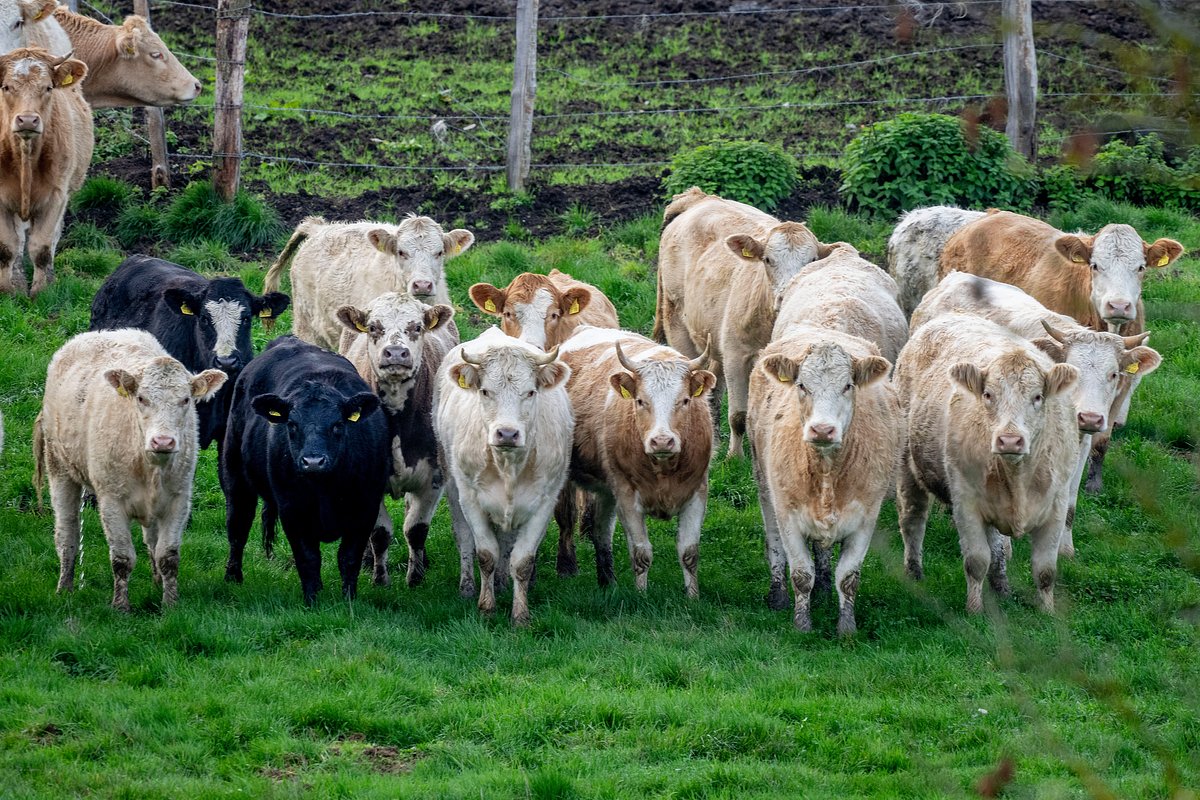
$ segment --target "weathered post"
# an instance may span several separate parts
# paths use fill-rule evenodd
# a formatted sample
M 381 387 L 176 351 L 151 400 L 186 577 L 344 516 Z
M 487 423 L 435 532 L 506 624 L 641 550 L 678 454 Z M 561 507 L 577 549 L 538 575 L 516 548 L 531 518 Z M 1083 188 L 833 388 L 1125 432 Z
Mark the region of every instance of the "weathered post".
M 514 67 L 510 122 L 507 149 L 507 188 L 513 192 L 523 191 L 530 170 L 532 129 L 536 84 L 538 0 L 517 0 L 516 27 L 517 46 Z
M 146 107 L 145 111 L 147 126 L 147 132 L 151 153 L 152 166 L 151 183 L 152 187 L 170 187 L 170 170 L 167 151 L 164 114 L 162 108 Z M 149 0 L 134 0 L 134 13 L 144 18 L 148 25 L 152 25 L 150 17 Z
M 246 50 L 250 7 L 250 0 L 217 0 L 216 57 L 217 61 L 213 143 L 214 167 L 214 188 L 227 203 L 233 199 L 238 189 L 242 148 L 241 116 L 242 112 Z
M 1036 159 L 1037 151 L 1036 109 L 1037 91 L 1037 68 L 1032 23 L 1031 0 L 1002 0 L 1002 25 L 1004 40 L 1004 70 L 1008 112 L 1006 133 L 1015 150 L 1032 162 Z

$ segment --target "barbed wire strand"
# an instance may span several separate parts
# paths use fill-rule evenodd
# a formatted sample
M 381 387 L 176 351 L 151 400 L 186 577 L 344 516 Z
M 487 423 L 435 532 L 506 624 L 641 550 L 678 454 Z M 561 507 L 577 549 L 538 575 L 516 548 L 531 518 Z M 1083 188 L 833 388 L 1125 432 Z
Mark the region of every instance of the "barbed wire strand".
M 1163 83 L 1171 83 L 1172 79 L 1155 76 L 1139 76 L 1124 70 L 1112 67 L 1108 67 L 1079 59 L 1060 55 L 1055 53 L 1044 50 L 1038 50 L 1036 55 L 1040 56 L 1044 55 L 1061 61 L 1079 64 L 1090 68 L 1121 75 L 1135 79 L 1143 78 Z

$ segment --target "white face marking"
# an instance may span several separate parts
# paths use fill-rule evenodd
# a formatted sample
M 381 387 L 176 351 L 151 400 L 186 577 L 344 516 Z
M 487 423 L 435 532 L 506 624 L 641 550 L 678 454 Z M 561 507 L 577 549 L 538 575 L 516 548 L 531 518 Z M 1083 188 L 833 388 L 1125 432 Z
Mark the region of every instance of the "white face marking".
M 805 441 L 835 446 L 840 445 L 852 421 L 854 396 L 853 377 L 853 360 L 847 352 L 836 344 L 817 344 L 799 365 L 796 378 L 802 412 L 807 408 L 808 415 L 804 422 L 803 435 Z
M 777 297 L 781 295 L 789 282 L 803 267 L 817 258 L 817 242 L 811 235 L 798 242 L 783 233 L 774 232 L 769 237 L 764 248 L 763 263 L 774 293 Z
M 228 300 L 206 301 L 205 306 L 205 311 L 212 323 L 217 336 L 217 340 L 214 349 L 217 356 L 223 358 L 230 356 L 236 350 L 239 331 L 243 316 L 247 311 L 244 305 L 236 301 Z
M 546 343 L 546 319 L 552 308 L 557 308 L 553 295 L 547 289 L 538 289 L 531 302 L 514 304 L 514 310 L 520 330 L 516 337 L 538 348 L 545 349 Z
M 395 230 L 397 264 L 401 274 L 406 275 L 408 292 L 419 298 L 429 297 L 436 294 L 439 286 L 444 282 L 445 242 L 441 226 L 426 217 L 408 217 Z
M 407 294 L 397 293 L 387 293 L 376 298 L 367 306 L 368 354 L 376 377 L 382 381 L 396 379 L 403 381 L 411 380 L 421 367 L 422 359 L 422 341 L 425 330 L 425 312 L 429 307 Z M 402 367 L 397 361 L 403 361 L 404 350 L 412 364 Z M 391 347 L 387 358 L 383 351 Z
M 1140 295 L 1145 266 L 1144 242 L 1131 226 L 1114 224 L 1104 227 L 1094 239 L 1091 260 L 1092 291 L 1091 295 L 1093 306 L 1102 318 L 1122 321 L 1133 318 Z
M 176 360 L 168 358 L 157 358 L 145 367 L 133 399 L 142 431 L 143 447 L 148 453 L 153 447 L 153 440 L 158 437 L 168 437 L 175 440 L 176 447 L 182 444 L 189 431 L 194 437 L 196 428 L 190 373 Z
M 16 78 L 27 78 L 32 77 L 39 78 L 49 74 L 46 65 L 41 61 L 29 58 L 25 58 L 15 62 L 12 66 L 12 75 Z
M 1122 340 L 1114 335 L 1102 333 L 1085 333 L 1078 336 L 1071 336 L 1067 338 L 1065 363 L 1078 367 L 1079 377 L 1073 394 L 1076 414 L 1100 414 L 1102 421 L 1099 432 L 1107 428 L 1109 412 L 1120 388 L 1120 360 L 1125 348 Z

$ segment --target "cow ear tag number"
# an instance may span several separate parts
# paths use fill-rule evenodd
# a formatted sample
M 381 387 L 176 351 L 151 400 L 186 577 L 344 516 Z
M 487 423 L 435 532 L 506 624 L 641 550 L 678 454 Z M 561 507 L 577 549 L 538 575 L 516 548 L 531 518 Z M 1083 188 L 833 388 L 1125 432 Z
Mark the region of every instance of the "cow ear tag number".
M 1165 254 L 1159 258 L 1156 264 L 1157 267 L 1161 267 L 1165 266 L 1170 262 L 1170 257 Z
M 620 392 L 624 399 L 632 399 L 632 396 L 628 389 L 621 385 Z
M 461 388 L 465 389 L 469 389 L 465 376 L 460 374 L 458 378 L 458 383 Z
M 361 417 L 361 411 L 357 410 L 348 415 L 347 420 L 350 422 L 357 422 Z
M 494 313 L 498 310 L 495 304 L 491 299 L 487 299 L 484 304 L 484 310 L 488 312 Z
M 1126 367 L 1125 371 L 1130 374 L 1135 374 L 1139 371 L 1140 367 L 1139 362 L 1133 362 Z
M 183 303 L 180 307 L 181 314 L 186 315 L 194 315 L 193 311 L 187 303 Z
M 273 311 L 269 308 L 264 308 L 259 313 L 259 318 L 268 318 L 272 317 Z
M 578 300 L 573 300 L 569 310 L 569 314 L 574 315 L 580 313 L 580 305 Z

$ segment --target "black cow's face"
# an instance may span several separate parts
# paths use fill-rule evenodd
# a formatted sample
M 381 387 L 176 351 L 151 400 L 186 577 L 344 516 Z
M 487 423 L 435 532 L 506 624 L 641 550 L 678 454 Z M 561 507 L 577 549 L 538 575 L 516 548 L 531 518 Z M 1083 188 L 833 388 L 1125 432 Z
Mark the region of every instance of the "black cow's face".
M 211 280 L 206 291 L 202 294 L 176 288 L 165 291 L 166 303 L 182 317 L 195 318 L 196 344 L 202 353 L 210 353 L 208 365 L 234 376 L 254 357 L 251 339 L 251 325 L 254 317 L 269 318 L 278 316 L 288 307 L 290 300 L 287 295 L 275 292 L 260 296 L 250 294 L 238 278 L 217 278 Z
M 346 437 L 351 427 L 360 423 L 379 409 L 379 400 L 372 392 L 364 392 L 347 396 L 328 386 L 310 384 L 286 397 L 273 394 L 255 396 L 251 402 L 255 412 L 273 424 L 286 426 L 288 437 L 289 452 L 297 472 L 315 475 L 331 472 L 338 467 L 347 446 Z

